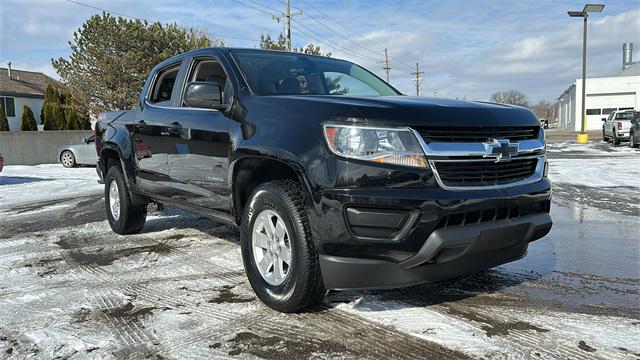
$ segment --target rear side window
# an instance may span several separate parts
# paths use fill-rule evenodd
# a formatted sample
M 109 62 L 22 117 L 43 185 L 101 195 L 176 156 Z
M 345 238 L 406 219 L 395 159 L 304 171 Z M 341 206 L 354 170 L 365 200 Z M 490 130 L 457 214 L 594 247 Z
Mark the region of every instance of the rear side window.
M 171 97 L 176 81 L 180 66 L 180 62 L 161 70 L 157 74 L 151 89 L 149 100 L 152 103 L 162 105 L 168 105 L 171 99 Z
M 624 113 L 619 113 L 616 115 L 616 119 L 629 120 L 633 118 L 633 113 L 631 112 L 622 112 Z

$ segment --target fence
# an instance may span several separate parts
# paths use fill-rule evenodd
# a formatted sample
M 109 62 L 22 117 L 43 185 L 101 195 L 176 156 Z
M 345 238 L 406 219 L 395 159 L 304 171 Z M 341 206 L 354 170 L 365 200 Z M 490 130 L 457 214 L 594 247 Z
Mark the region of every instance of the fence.
M 77 131 L 20 131 L 0 132 L 0 154 L 3 156 L 5 165 L 32 165 L 58 162 L 57 153 L 58 147 L 68 144 L 79 143 L 85 138 L 91 136 L 93 132 L 90 130 L 81 130 Z

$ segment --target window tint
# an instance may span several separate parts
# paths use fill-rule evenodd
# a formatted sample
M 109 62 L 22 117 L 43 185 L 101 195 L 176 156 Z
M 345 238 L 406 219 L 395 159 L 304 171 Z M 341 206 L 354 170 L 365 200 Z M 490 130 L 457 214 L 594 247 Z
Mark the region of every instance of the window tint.
M 601 113 L 601 109 L 587 109 L 586 112 L 587 115 L 600 115 Z
M 311 56 L 302 54 L 242 50 L 233 52 L 243 73 L 253 89 L 260 95 L 339 95 L 362 96 L 388 96 L 399 95 L 396 91 L 383 81 L 361 67 L 357 65 L 346 61 L 317 56 Z
M 15 107 L 14 98 L 8 97 L 0 97 L 0 104 L 3 108 L 7 117 L 15 117 Z
M 150 94 L 149 101 L 155 104 L 167 104 L 171 100 L 171 96 L 176 80 L 177 75 L 179 70 L 180 64 L 176 64 L 169 67 L 158 72 Z
M 202 59 L 196 59 L 193 66 L 191 68 L 188 78 L 190 82 L 196 81 L 201 82 L 215 83 L 221 86 L 222 94 L 222 101 L 224 104 L 228 104 L 233 92 L 232 86 L 221 64 L 215 58 L 206 58 Z M 186 106 L 183 102 L 182 106 Z
M 616 118 L 616 119 L 620 119 L 625 120 L 634 118 L 633 117 L 633 112 L 623 112 L 621 113 L 617 113 Z

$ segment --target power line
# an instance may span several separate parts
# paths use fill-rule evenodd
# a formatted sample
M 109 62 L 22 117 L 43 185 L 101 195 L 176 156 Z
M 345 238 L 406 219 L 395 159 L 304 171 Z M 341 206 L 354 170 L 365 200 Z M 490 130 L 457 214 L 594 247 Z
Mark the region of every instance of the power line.
M 347 48 L 331 40 L 327 39 L 322 35 L 300 22 L 294 19 L 293 22 L 297 25 L 316 35 L 315 36 L 311 36 L 303 31 L 299 28 L 294 25 L 291 25 L 298 30 L 304 33 L 309 37 L 321 42 L 322 42 L 327 46 L 331 47 L 335 49 L 343 51 L 351 55 L 370 61 L 378 62 L 380 58 L 374 58 L 371 56 L 360 53 L 352 49 Z M 327 41 L 331 45 L 327 45 Z
M 315 21 L 335 34 L 363 49 L 380 56 L 381 54 L 378 52 L 361 45 L 340 33 L 339 33 L 332 28 L 322 22 L 307 11 L 306 15 Z M 325 18 L 329 19 L 333 23 L 338 25 L 359 36 L 360 38 L 365 36 L 361 34 L 352 29 L 350 29 L 331 19 L 323 14 Z M 398 61 L 405 65 L 407 68 L 411 68 L 411 65 L 399 58 L 390 55 L 390 58 Z M 317 12 L 322 14 L 322 12 L 316 7 L 308 2 L 303 0 L 298 0 L 306 4 Z
M 80 2 L 76 0 L 64 0 L 70 3 L 100 11 L 136 20 L 151 22 L 151 23 L 158 22 L 160 21 L 154 21 L 146 18 L 138 17 L 115 11 L 103 8 Z M 194 32 L 203 35 L 207 35 L 213 37 L 242 40 L 245 41 L 259 42 L 259 40 L 239 37 L 228 35 L 221 35 L 207 32 L 191 28 L 182 27 L 178 26 L 180 28 Z
M 265 10 L 237 0 L 231 0 L 236 3 L 253 9 L 260 12 L 273 16 L 277 15 Z M 264 7 L 267 7 L 263 5 L 261 5 Z M 258 3 L 256 2 L 254 1 L 254 3 Z

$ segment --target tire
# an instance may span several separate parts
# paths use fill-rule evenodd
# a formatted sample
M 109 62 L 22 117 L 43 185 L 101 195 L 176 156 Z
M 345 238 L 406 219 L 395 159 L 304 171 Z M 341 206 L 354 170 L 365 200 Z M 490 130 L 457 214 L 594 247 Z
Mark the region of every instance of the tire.
M 613 130 L 612 131 L 612 140 L 614 145 L 619 145 L 620 143 L 620 139 L 617 137 L 615 129 Z
M 60 161 L 64 167 L 68 168 L 72 168 L 76 166 L 76 162 L 74 154 L 69 150 L 66 150 L 61 153 L 60 157 Z
M 604 127 L 603 126 L 602 133 L 602 138 L 604 142 L 609 142 L 609 138 L 607 136 L 606 138 L 605 131 Z
M 635 137 L 636 136 L 634 132 L 630 132 L 629 145 L 629 147 L 634 148 L 638 148 L 638 147 L 640 144 L 637 143 Z
M 298 183 L 288 180 L 279 180 L 260 185 L 253 192 L 244 210 L 241 225 L 241 246 L 244 266 L 249 281 L 258 298 L 272 309 L 283 312 L 296 312 L 320 302 L 324 296 L 325 292 L 320 270 L 318 257 L 311 234 L 309 223 L 303 203 L 302 188 Z M 284 260 L 285 256 L 288 247 L 289 264 Z M 269 223 L 273 226 L 270 231 L 267 227 Z M 277 276 L 277 266 L 280 272 L 281 276 Z M 261 272 L 258 263 L 263 264 Z M 270 238 L 269 232 L 276 235 Z M 284 228 L 284 232 L 276 230 Z
M 140 232 L 144 226 L 147 213 L 146 205 L 133 205 L 131 199 L 127 185 L 122 170 L 116 165 L 109 168 L 105 181 L 105 208 L 109 224 L 111 228 L 115 233 L 123 235 Z

